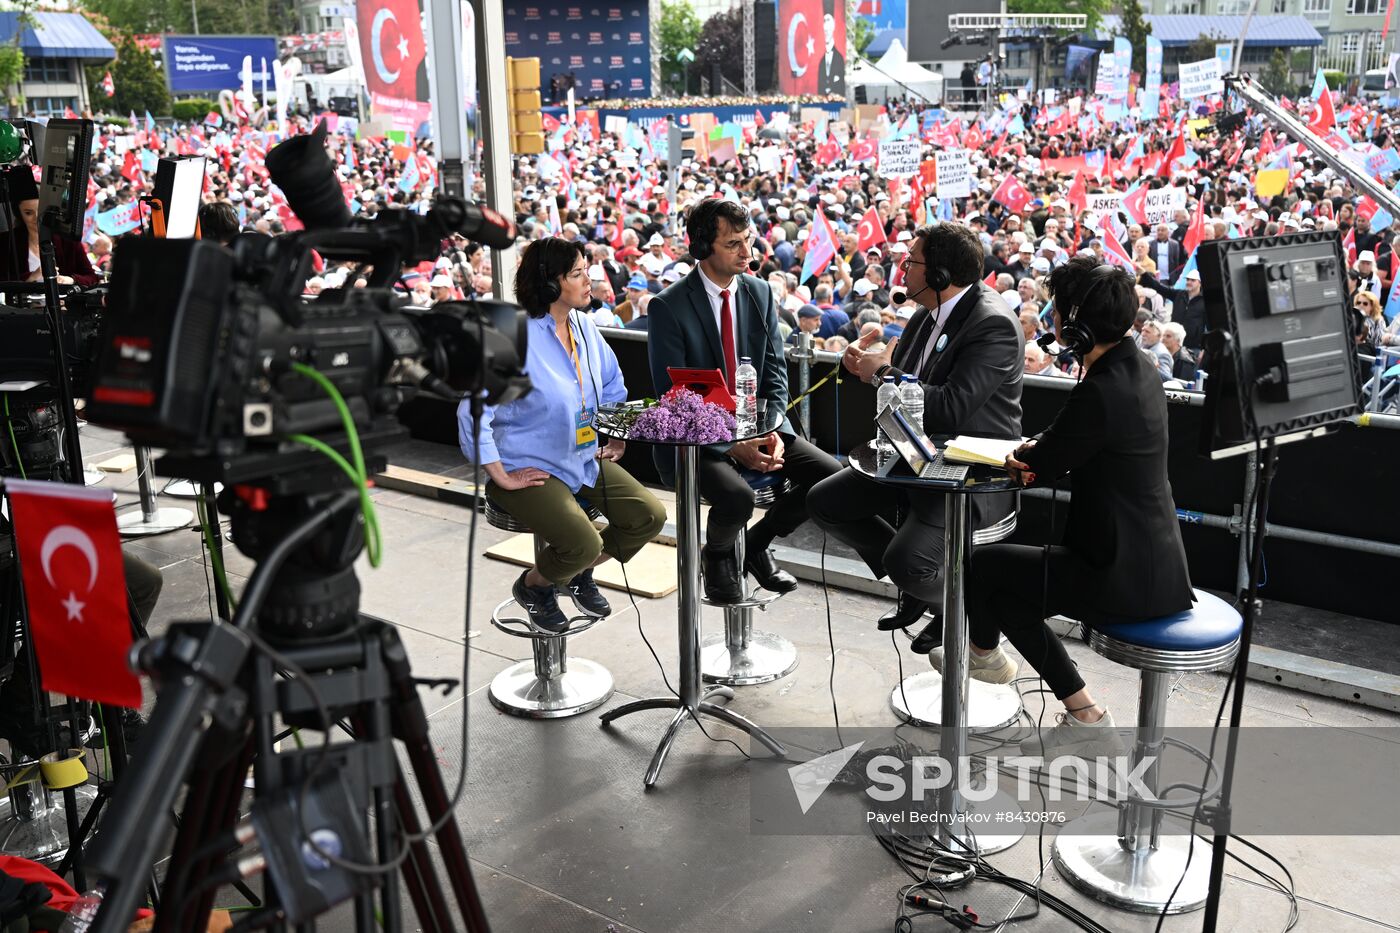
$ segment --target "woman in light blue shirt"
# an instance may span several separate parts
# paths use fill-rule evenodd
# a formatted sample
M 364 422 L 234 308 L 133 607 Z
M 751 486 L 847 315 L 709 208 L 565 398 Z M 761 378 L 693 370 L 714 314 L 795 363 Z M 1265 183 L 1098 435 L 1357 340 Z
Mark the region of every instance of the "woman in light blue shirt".
M 602 445 L 594 427 L 599 406 L 618 404 L 628 397 L 617 359 L 586 312 L 592 294 L 583 244 L 551 236 L 528 244 L 520 256 L 515 285 L 517 299 L 529 315 L 525 369 L 533 388 L 526 396 L 504 406 L 486 406 L 477 424 L 465 400 L 458 411 L 460 445 L 468 460 L 478 462 L 489 477 L 486 492 L 494 503 L 528 526 L 546 542 L 537 564 L 519 576 L 511 591 L 537 629 L 555 633 L 567 627 L 568 619 L 558 605 L 556 587 L 563 587 L 581 612 L 596 617 L 607 616 L 611 609 L 593 581 L 592 568 L 612 556 L 625 563 L 662 528 L 666 513 L 656 498 L 618 464 L 625 445 L 615 438 Z M 578 501 L 580 497 L 604 513 L 609 523 L 600 535 Z

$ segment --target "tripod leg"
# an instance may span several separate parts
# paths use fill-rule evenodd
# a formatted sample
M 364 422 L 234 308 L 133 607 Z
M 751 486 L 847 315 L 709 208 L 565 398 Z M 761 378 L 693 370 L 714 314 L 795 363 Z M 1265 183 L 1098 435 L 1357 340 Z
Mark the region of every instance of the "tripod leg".
M 372 794 L 375 817 L 376 844 L 380 861 L 387 862 L 396 855 L 399 843 L 398 825 L 392 790 L 387 786 L 375 786 Z M 384 875 L 381 893 L 382 928 L 390 933 L 397 933 L 403 928 L 397 874 L 391 872 Z M 365 719 L 368 730 L 368 737 L 371 742 L 382 741 L 386 747 L 392 747 L 392 716 L 387 702 L 376 702 L 367 708 Z M 376 666 L 383 663 L 382 656 L 371 652 L 367 644 L 366 676 L 371 677 Z
M 403 866 L 402 873 L 421 926 L 430 933 L 454 930 L 446 902 L 429 854 L 423 842 L 412 844 L 409 858 Z M 394 797 L 401 824 L 406 834 L 413 835 L 421 831 L 401 769 L 395 782 Z
M 75 890 L 85 891 L 87 887 L 82 855 L 82 837 L 78 817 L 76 793 L 72 786 L 62 790 L 69 842 L 69 848 L 66 859 L 71 859 L 73 883 Z
M 428 721 L 414 683 L 406 653 L 396 631 L 385 623 L 378 623 L 383 654 L 394 690 L 394 733 L 404 746 L 424 803 L 425 813 L 430 824 L 438 822 L 448 811 L 451 803 L 430 742 Z M 472 875 L 465 847 L 455 818 L 447 817 L 436 834 L 445 868 L 468 933 L 489 933 L 489 927 Z M 467 767 L 467 749 L 463 748 L 462 768 Z

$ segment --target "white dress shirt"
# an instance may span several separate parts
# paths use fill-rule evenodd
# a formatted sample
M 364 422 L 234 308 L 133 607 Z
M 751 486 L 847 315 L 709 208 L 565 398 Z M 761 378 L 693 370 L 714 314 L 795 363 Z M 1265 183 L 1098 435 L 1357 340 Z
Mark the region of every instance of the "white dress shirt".
M 923 371 L 935 349 L 937 342 L 943 331 L 957 304 L 972 286 L 967 286 L 940 305 L 928 307 L 930 314 L 937 316 L 932 331 L 928 334 L 918 366 L 910 371 L 917 379 Z
M 700 277 L 714 314 L 717 331 L 721 337 L 721 342 L 724 330 L 722 318 L 722 300 L 720 292 L 723 288 L 729 292 L 729 311 L 735 342 L 736 366 L 738 354 L 737 297 L 738 277 L 734 277 L 725 285 L 716 285 L 702 269 Z

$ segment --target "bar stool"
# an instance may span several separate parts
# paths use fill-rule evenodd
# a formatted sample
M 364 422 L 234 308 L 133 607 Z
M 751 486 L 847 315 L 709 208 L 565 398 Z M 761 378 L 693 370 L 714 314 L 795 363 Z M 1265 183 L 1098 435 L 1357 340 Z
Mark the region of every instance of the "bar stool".
M 1191 809 L 1218 792 L 1218 777 L 1208 781 L 1203 791 L 1174 801 L 1157 796 L 1161 755 L 1169 743 L 1207 762 L 1207 755 L 1191 745 L 1165 736 L 1165 720 L 1172 673 L 1214 670 L 1229 665 L 1237 656 L 1243 623 L 1240 614 L 1225 600 L 1195 589 L 1195 605 L 1191 610 L 1156 620 L 1095 625 L 1089 634 L 1089 646 L 1102 657 L 1141 671 L 1137 732 L 1130 770 L 1150 754 L 1158 760 L 1144 772 L 1141 783 L 1153 794 L 1147 799 L 1129 795 L 1113 810 L 1086 815 L 1061 827 L 1053 848 L 1055 868 L 1076 888 L 1098 901 L 1130 911 L 1160 913 L 1171 897 L 1167 913 L 1181 913 L 1200 908 L 1208 898 L 1210 848 L 1199 846 L 1187 867 L 1189 836 L 1162 836 L 1159 826 L 1166 810 Z
M 1019 693 L 1011 684 L 990 684 L 970 678 L 967 693 L 967 729 L 973 733 L 994 731 L 1014 723 L 1024 707 Z M 926 671 L 906 678 L 892 690 L 890 703 L 895 714 L 906 722 L 924 726 L 940 725 L 942 699 L 942 674 L 937 671 Z M 974 530 L 972 537 L 974 547 L 1003 541 L 1016 531 L 1018 512 L 1014 509 L 1002 519 L 984 528 Z
M 605 667 L 593 661 L 567 655 L 567 638 L 583 633 L 602 620 L 585 614 L 571 617 L 565 630 L 556 635 L 541 633 L 530 626 L 527 617 L 503 615 L 513 607 L 519 608 L 512 597 L 500 603 L 492 613 L 491 622 L 498 630 L 510 635 L 531 640 L 533 659 L 516 663 L 497 674 L 488 689 L 491 703 L 504 713 L 527 718 L 561 718 L 576 715 L 598 707 L 610 698 L 614 689 L 613 677 Z M 536 561 L 545 547 L 543 539 L 525 524 L 494 504 L 488 496 L 484 512 L 489 525 L 503 530 L 533 534 Z M 597 519 L 601 514 L 584 499 L 578 498 L 590 519 Z
M 745 534 L 741 533 L 735 540 L 744 598 L 734 603 L 715 603 L 703 598 L 707 604 L 722 606 L 726 626 L 723 636 L 715 633 L 703 638 L 701 654 L 701 671 L 704 682 L 736 686 L 760 684 L 778 680 L 792 671 L 798 664 L 797 649 L 788 639 L 774 633 L 753 630 L 753 610 L 765 611 L 768 605 L 783 595 L 766 591 L 755 585 L 750 588 L 745 571 Z M 755 508 L 765 508 L 792 488 L 790 482 L 780 475 L 744 469 L 740 474 L 755 492 Z

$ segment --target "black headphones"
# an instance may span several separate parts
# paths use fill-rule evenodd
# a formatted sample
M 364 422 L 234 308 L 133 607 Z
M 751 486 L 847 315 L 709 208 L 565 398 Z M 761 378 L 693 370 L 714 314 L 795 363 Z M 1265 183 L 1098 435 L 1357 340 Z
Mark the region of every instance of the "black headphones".
M 539 273 L 542 283 L 540 287 L 541 297 L 545 299 L 545 305 L 551 305 L 560 299 L 562 292 L 560 284 L 547 275 L 546 256 L 548 238 L 537 241 L 536 248 L 539 253 Z
M 1119 270 L 1111 264 L 1104 264 L 1095 268 L 1090 276 L 1089 283 L 1083 293 L 1071 307 L 1068 317 L 1062 322 L 1060 338 L 1067 350 L 1082 359 L 1100 342 L 1088 321 L 1079 320 L 1079 312 L 1099 288 L 1117 275 Z
M 705 260 L 713 254 L 713 242 L 718 232 L 715 211 L 721 200 L 717 198 L 706 198 L 692 208 L 687 218 L 686 227 L 690 255 L 697 261 Z
M 932 264 L 929 260 L 932 249 L 932 245 L 927 238 L 924 245 L 923 254 L 920 258 L 924 261 L 926 286 L 936 293 L 941 293 L 953 285 L 952 276 L 945 266 Z

